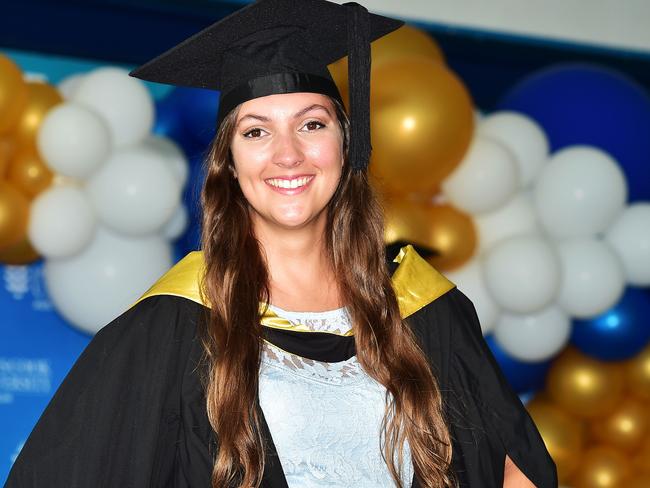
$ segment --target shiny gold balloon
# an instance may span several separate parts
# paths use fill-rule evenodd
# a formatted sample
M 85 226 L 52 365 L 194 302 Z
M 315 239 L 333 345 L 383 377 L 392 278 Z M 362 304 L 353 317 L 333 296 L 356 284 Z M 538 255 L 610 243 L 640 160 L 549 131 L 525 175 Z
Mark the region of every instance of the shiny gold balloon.
M 46 83 L 33 81 L 27 82 L 28 95 L 27 102 L 18 119 L 16 124 L 11 133 L 16 140 L 17 146 L 24 148 L 34 148 L 37 132 L 45 116 L 50 109 L 64 100 L 56 88 Z
M 40 257 L 36 250 L 31 245 L 27 236 L 25 236 L 20 242 L 2 250 L 0 250 L 0 263 L 14 265 L 24 265 L 36 261 Z
M 12 139 L 5 135 L 0 135 L 0 180 L 6 178 L 7 173 L 11 159 L 13 158 L 15 145 Z
M 443 52 L 433 38 L 424 31 L 408 25 L 405 25 L 395 31 L 371 43 L 371 66 L 373 70 L 385 62 L 408 57 L 419 56 L 444 64 L 445 60 Z M 348 92 L 348 58 L 347 56 L 328 66 L 333 78 L 345 100 Z
M 571 346 L 557 357 L 550 368 L 547 378 L 547 389 L 554 402 L 570 413 L 583 418 L 592 418 L 605 415 L 612 411 L 621 399 L 623 390 L 623 377 L 621 368 L 616 365 L 601 362 L 586 356 Z
M 636 473 L 625 479 L 624 484 L 625 488 L 650 488 L 650 473 Z
M 18 119 L 26 104 L 28 95 L 28 90 L 19 67 L 5 55 L 0 54 L 0 133 L 4 133 L 8 131 L 17 123 Z
M 592 436 L 602 444 L 607 444 L 619 449 L 631 451 L 638 447 L 643 439 L 650 434 L 650 411 L 649 406 L 631 397 L 627 397 L 620 402 L 610 414 L 592 421 L 590 429 Z
M 640 447 L 636 450 L 632 457 L 632 466 L 636 471 L 650 474 L 650 435 L 647 435 L 643 440 Z
M 448 205 L 435 205 L 423 203 L 405 198 L 389 197 L 385 206 L 385 242 L 389 244 L 397 242 L 408 242 L 431 251 L 434 254 L 426 259 L 439 271 L 447 271 L 455 268 L 466 262 L 475 252 L 477 241 L 475 227 L 471 217 Z
M 47 167 L 33 148 L 21 149 L 10 164 L 7 176 L 8 181 L 25 194 L 33 198 L 41 192 L 51 184 L 53 177 L 52 171 Z
M 622 488 L 626 487 L 625 480 L 630 476 L 631 472 L 630 466 L 624 454 L 610 447 L 602 446 L 597 446 L 587 449 L 584 453 L 580 465 L 577 470 L 571 481 L 572 488 Z
M 29 204 L 28 200 L 21 192 L 5 181 L 0 181 L 0 251 L 20 242 L 26 234 L 29 211 Z
M 536 398 L 525 405 L 542 437 L 548 451 L 556 464 L 559 482 L 566 482 L 578 467 L 585 442 L 584 422 L 568 414 L 549 402 Z
M 459 164 L 469 145 L 474 129 L 474 115 L 471 98 L 462 82 L 442 64 L 425 58 L 410 58 L 384 63 L 372 72 L 371 111 L 371 129 L 373 150 L 370 167 L 372 174 L 384 183 L 387 188 L 396 193 L 420 192 L 425 193 L 432 192 L 447 175 Z
M 631 394 L 647 401 L 650 401 L 650 343 L 637 355 L 624 363 L 624 368 L 626 383 L 628 390 Z

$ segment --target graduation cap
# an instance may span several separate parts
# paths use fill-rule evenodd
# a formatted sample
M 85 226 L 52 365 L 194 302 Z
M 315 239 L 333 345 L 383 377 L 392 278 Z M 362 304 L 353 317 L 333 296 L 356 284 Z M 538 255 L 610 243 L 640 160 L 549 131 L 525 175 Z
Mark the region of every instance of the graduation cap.
M 254 98 L 275 94 L 301 92 L 313 92 L 330 96 L 341 101 L 341 96 L 326 66 L 345 56 L 349 55 L 350 131 L 349 158 L 354 169 L 362 170 L 367 167 L 370 155 L 370 42 L 387 34 L 403 25 L 402 21 L 369 13 L 363 6 L 353 2 L 341 5 L 324 0 L 259 0 L 213 24 L 141 66 L 131 71 L 130 75 L 144 80 L 180 86 L 220 90 L 220 97 L 217 127 L 228 112 L 241 103 Z

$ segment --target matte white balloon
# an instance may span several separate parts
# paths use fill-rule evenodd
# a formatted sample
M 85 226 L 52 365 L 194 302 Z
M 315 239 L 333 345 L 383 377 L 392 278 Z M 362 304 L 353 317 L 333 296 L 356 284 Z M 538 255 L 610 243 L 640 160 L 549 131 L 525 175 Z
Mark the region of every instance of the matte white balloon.
M 458 288 L 473 302 L 478 316 L 482 331 L 484 335 L 490 332 L 494 327 L 501 312 L 499 307 L 489 293 L 485 285 L 480 262 L 476 259 L 472 259 L 461 267 L 444 273 L 447 278 L 457 285 Z
M 638 202 L 631 205 L 625 209 L 619 217 L 607 231 L 606 240 L 613 248 L 621 260 L 627 281 L 632 285 L 639 286 L 650 286 L 650 202 Z
M 589 318 L 601 314 L 616 304 L 622 296 L 625 286 L 625 276 L 620 260 L 609 246 L 601 241 L 591 238 L 577 238 L 561 242 L 558 246 L 558 254 L 560 258 L 563 270 L 563 274 L 558 301 L 559 305 L 572 316 L 579 318 Z
M 616 161 L 603 151 L 597 148 L 588 146 L 572 146 L 557 152 L 543 168 L 536 182 L 534 195 L 536 207 L 541 223 L 549 234 L 557 239 L 593 236 L 606 230 L 622 212 L 627 198 L 627 184 L 623 173 Z
M 143 141 L 142 145 L 147 147 L 159 153 L 169 165 L 179 184 L 182 188 L 186 185 L 189 174 L 189 162 L 183 151 L 174 141 L 169 138 L 154 135 L 150 135 Z
M 527 362 L 538 362 L 550 359 L 562 350 L 569 341 L 571 329 L 571 320 L 565 312 L 554 304 L 535 313 L 524 315 L 505 313 L 500 317 L 495 329 L 495 339 L 505 352 L 516 359 Z
M 42 255 L 48 258 L 58 258 L 71 256 L 78 253 L 88 245 L 94 234 L 96 225 L 96 217 L 91 203 L 84 191 L 80 188 L 73 186 L 52 186 L 39 194 L 32 202 L 28 227 L 28 234 L 31 245 Z
M 180 237 L 187 229 L 189 221 L 188 213 L 186 207 L 181 204 L 176 209 L 169 221 L 164 226 L 162 230 L 162 234 L 166 239 L 174 240 Z
M 84 77 L 84 73 L 79 73 L 77 74 L 69 75 L 59 82 L 56 88 L 65 100 L 71 100 L 76 92 Z
M 73 95 L 73 100 L 89 107 L 103 117 L 107 122 L 112 134 L 112 141 L 115 146 L 122 146 L 140 141 L 151 132 L 154 120 L 154 105 L 153 100 L 144 84 L 140 81 L 128 75 L 128 71 L 117 67 L 103 67 L 95 70 L 86 75 Z
M 498 242 L 508 238 L 520 235 L 541 235 L 534 206 L 529 196 L 520 192 L 502 206 L 493 211 L 476 216 L 474 222 L 478 235 L 479 249 L 484 252 Z
M 549 150 L 549 142 L 541 126 L 531 118 L 521 113 L 509 111 L 502 111 L 491 114 L 482 119 L 478 126 L 478 133 L 482 136 L 488 137 L 498 141 L 511 151 L 519 168 L 520 183 L 523 187 L 529 185 L 537 175 L 548 158 Z
M 172 266 L 172 255 L 171 246 L 159 235 L 137 238 L 121 236 L 99 226 L 95 237 L 84 251 L 70 258 L 45 260 L 44 272 L 49 295 L 57 309 L 70 323 L 87 332 L 93 334 L 123 312 L 163 274 Z
M 101 221 L 114 230 L 129 235 L 143 235 L 160 230 L 171 217 L 180 201 L 181 189 L 167 162 L 158 154 L 150 149 L 137 146 L 130 146 L 115 151 L 104 166 L 89 180 L 88 191 Z
M 45 117 L 38 130 L 37 139 L 38 150 L 48 166 L 55 172 L 63 175 L 81 179 L 87 178 L 103 164 L 111 152 L 111 135 L 107 124 L 101 117 L 91 110 L 81 105 L 68 102 L 59 105 L 50 110 Z
M 519 185 L 519 177 L 517 164 L 512 153 L 498 141 L 480 137 L 475 137 L 459 166 L 442 182 L 441 187 L 442 191 L 451 203 L 458 208 L 470 214 L 478 214 L 495 210 L 513 196 Z
M 542 238 L 534 236 L 518 236 L 499 242 L 484 255 L 483 269 L 486 285 L 491 295 L 500 306 L 509 311 L 521 314 L 535 313 L 548 306 L 556 299 L 561 279 L 561 269 L 559 259 L 554 248 Z

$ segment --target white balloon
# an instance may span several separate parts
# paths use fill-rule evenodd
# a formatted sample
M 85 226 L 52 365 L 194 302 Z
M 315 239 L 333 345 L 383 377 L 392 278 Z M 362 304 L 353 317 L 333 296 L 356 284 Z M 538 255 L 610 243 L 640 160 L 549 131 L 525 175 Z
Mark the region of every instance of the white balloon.
M 104 120 L 94 112 L 81 105 L 68 102 L 59 105 L 50 110 L 45 117 L 39 128 L 37 136 L 37 146 L 40 154 L 48 165 L 53 171 L 62 175 L 83 179 L 89 177 L 107 158 L 111 150 L 111 135 L 108 126 Z
M 138 146 L 130 146 L 115 151 L 104 166 L 88 181 L 88 192 L 101 221 L 114 230 L 129 235 L 145 235 L 159 230 L 171 217 L 180 201 L 181 190 L 167 163 L 160 155 L 149 149 Z
M 549 234 L 557 239 L 593 236 L 606 230 L 623 210 L 627 197 L 627 184 L 623 173 L 616 161 L 603 151 L 597 148 L 588 146 L 572 146 L 557 152 L 543 168 L 535 184 L 534 195 L 535 204 L 541 223 Z
M 143 82 L 128 76 L 128 71 L 114 67 L 103 67 L 95 70 L 86 75 L 74 94 L 73 100 L 89 107 L 103 117 L 107 122 L 112 134 L 112 141 L 115 146 L 122 146 L 140 141 L 151 132 L 154 120 L 154 105 L 153 100 Z
M 511 356 L 521 361 L 532 362 L 538 362 L 550 359 L 566 346 L 570 338 L 571 326 L 571 320 L 565 312 L 554 304 L 535 313 L 524 315 L 505 313 L 501 316 L 495 329 L 495 338 L 498 344 Z
M 57 88 L 59 92 L 65 100 L 71 100 L 83 79 L 84 75 L 83 73 L 79 73 L 68 76 L 62 80 L 58 83 Z
M 499 242 L 484 255 L 483 269 L 486 285 L 491 295 L 500 306 L 509 311 L 522 314 L 529 314 L 537 312 L 551 304 L 556 299 L 561 278 L 561 269 L 558 257 L 553 247 L 542 238 L 535 236 L 518 236 Z
M 520 235 L 541 235 L 534 206 L 529 196 L 523 193 L 518 193 L 504 205 L 493 211 L 476 216 L 474 221 L 478 236 L 479 248 L 482 253 L 501 240 Z
M 96 218 L 91 203 L 82 189 L 74 186 L 52 186 L 39 194 L 32 202 L 28 227 L 28 236 L 33 247 L 43 256 L 49 258 L 58 258 L 71 256 L 79 252 L 88 245 L 94 234 L 96 225 Z
M 442 182 L 441 187 L 442 191 L 451 203 L 458 208 L 470 214 L 478 214 L 494 210 L 505 203 L 514 193 L 519 185 L 519 175 L 516 161 L 511 152 L 498 141 L 480 137 L 475 137 L 459 166 Z
M 147 147 L 159 153 L 169 165 L 179 184 L 182 188 L 186 185 L 189 174 L 189 163 L 187 158 L 182 150 L 174 141 L 169 138 L 154 135 L 150 135 L 143 141 L 142 145 Z
M 81 329 L 92 334 L 123 312 L 163 274 L 172 266 L 172 254 L 171 247 L 161 236 L 155 235 L 142 238 L 135 238 L 120 236 L 100 226 L 89 246 L 80 253 L 70 258 L 45 260 L 44 272 L 49 294 L 58 311 L 70 322 Z
M 185 206 L 181 204 L 176 209 L 169 221 L 165 224 L 162 230 L 162 235 L 169 240 L 174 240 L 180 237 L 186 231 L 189 221 L 188 212 Z
M 492 114 L 484 118 L 478 125 L 479 134 L 496 140 L 509 149 L 514 155 L 519 168 L 520 184 L 525 187 L 532 182 L 539 172 L 548 157 L 549 151 L 549 142 L 541 126 L 531 118 L 521 113 L 509 111 L 500 111 Z
M 632 285 L 639 286 L 650 286 L 650 202 L 638 202 L 627 207 L 613 224 L 606 232 L 606 240 L 613 248 L 622 262 L 627 281 Z
M 608 245 L 598 240 L 591 238 L 576 238 L 561 242 L 558 246 L 558 254 L 563 268 L 562 279 L 558 300 L 559 305 L 569 314 L 578 318 L 589 318 L 601 314 L 617 303 L 623 294 L 625 286 L 625 279 L 623 269 L 619 259 Z
M 485 285 L 482 273 L 480 262 L 476 259 L 472 259 L 461 267 L 444 273 L 446 277 L 450 280 L 473 302 L 478 316 L 482 331 L 484 335 L 488 333 L 494 328 L 500 313 L 500 309 L 489 293 Z

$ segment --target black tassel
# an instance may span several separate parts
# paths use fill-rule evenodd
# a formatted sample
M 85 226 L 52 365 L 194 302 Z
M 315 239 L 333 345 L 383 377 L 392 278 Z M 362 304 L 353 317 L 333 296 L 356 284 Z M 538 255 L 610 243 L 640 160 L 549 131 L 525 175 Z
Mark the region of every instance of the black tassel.
M 371 151 L 370 132 L 370 72 L 371 62 L 370 39 L 370 18 L 367 9 L 355 2 L 351 2 L 343 4 L 349 11 L 347 27 L 348 47 L 349 51 L 348 66 L 349 99 L 350 107 L 350 136 L 349 159 L 354 170 L 359 171 L 365 170 L 369 163 Z

